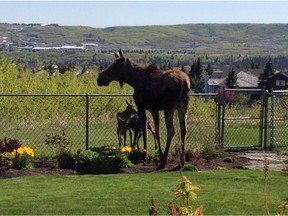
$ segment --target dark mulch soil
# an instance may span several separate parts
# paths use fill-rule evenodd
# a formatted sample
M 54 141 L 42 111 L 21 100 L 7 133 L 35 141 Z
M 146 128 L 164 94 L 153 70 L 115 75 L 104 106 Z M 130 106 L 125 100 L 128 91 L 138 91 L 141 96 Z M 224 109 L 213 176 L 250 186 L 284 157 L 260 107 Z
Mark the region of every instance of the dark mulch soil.
M 243 169 L 243 167 L 249 163 L 249 159 L 237 157 L 237 153 L 231 152 L 227 152 L 219 157 L 208 160 L 202 159 L 198 159 L 192 163 L 199 169 L 200 170 L 212 170 L 220 168 L 229 169 Z M 32 169 L 10 169 L 0 168 L 0 178 L 10 178 L 22 176 L 45 175 L 75 175 L 84 173 L 86 172 L 78 168 L 72 168 L 66 169 L 56 168 L 44 166 L 39 166 Z M 170 171 L 179 169 L 176 162 L 170 161 L 164 169 L 157 169 L 157 165 L 154 163 L 145 164 L 141 164 L 135 165 L 129 168 L 124 168 L 119 170 L 119 173 L 146 173 L 153 172 Z M 231 158 L 234 160 L 231 162 L 225 162 L 225 158 Z M 186 163 L 191 163 L 189 161 Z

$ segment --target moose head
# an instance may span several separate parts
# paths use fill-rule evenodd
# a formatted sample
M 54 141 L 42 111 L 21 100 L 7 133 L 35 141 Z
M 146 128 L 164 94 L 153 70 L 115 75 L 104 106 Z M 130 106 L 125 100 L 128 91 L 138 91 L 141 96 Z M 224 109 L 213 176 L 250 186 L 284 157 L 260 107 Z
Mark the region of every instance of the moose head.
M 103 71 L 99 73 L 99 75 L 97 79 L 97 84 L 100 86 L 107 86 L 113 81 L 117 81 L 120 83 L 120 87 L 122 87 L 124 83 L 123 78 L 124 80 L 124 76 L 126 69 L 126 58 L 124 57 L 121 49 L 119 49 L 119 53 L 115 52 L 114 53 L 116 59 L 115 60 L 110 66 Z

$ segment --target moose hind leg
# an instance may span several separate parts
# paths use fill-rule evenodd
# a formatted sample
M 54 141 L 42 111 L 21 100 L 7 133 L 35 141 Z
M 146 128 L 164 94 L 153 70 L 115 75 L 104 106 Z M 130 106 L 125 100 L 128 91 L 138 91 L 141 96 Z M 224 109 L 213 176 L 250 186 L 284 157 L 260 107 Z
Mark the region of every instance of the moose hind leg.
M 123 143 L 121 134 L 121 130 L 119 129 L 117 129 L 117 134 L 119 145 L 119 147 L 123 146 Z
M 172 140 L 175 134 L 174 123 L 173 125 L 174 110 L 165 110 L 164 113 L 165 117 L 165 121 L 167 130 L 167 136 L 166 145 L 163 157 L 161 159 L 161 165 L 163 168 L 167 164 L 169 151 L 171 143 Z
M 145 112 L 145 110 L 144 109 L 140 109 L 138 106 L 138 111 L 139 121 L 142 132 L 143 138 L 144 148 L 147 152 L 147 131 L 146 124 L 147 118 Z
M 155 146 L 155 150 L 157 146 L 158 144 L 159 154 L 160 152 L 160 157 L 164 156 L 163 155 L 160 142 L 160 133 L 159 129 L 160 123 L 159 112 L 157 111 L 150 111 L 152 115 L 154 124 L 155 131 L 156 132 L 152 131 L 151 125 L 150 124 L 151 131 L 154 137 L 154 141 L 156 141 Z M 149 127 L 148 128 L 149 130 Z
M 183 167 L 184 167 L 185 161 L 185 145 L 186 141 L 187 127 L 187 111 L 188 103 L 183 103 L 178 109 L 178 115 L 180 128 L 181 140 L 181 147 L 180 162 L 180 166 Z

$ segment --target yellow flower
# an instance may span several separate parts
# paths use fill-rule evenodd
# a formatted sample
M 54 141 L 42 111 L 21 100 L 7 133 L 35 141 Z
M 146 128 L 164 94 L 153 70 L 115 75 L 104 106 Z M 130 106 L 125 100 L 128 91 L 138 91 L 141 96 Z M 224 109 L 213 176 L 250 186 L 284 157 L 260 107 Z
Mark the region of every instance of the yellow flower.
M 132 150 L 132 148 L 128 146 L 125 146 L 121 148 L 121 152 L 125 152 L 130 153 Z
M 17 155 L 21 155 L 25 153 L 30 156 L 33 157 L 34 157 L 35 153 L 34 155 L 34 150 L 31 148 L 27 147 L 23 146 L 25 147 L 21 147 L 17 149 L 15 149 L 13 150 L 12 155 L 16 156 Z

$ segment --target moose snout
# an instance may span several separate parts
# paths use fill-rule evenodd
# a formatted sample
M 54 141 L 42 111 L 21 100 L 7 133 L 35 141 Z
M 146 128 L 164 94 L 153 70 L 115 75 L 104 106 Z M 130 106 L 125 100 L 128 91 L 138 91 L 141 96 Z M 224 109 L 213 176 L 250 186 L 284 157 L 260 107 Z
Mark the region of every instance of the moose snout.
M 104 79 L 100 74 L 97 79 L 97 82 L 98 86 L 108 86 L 110 82 L 109 81 L 109 80 Z

